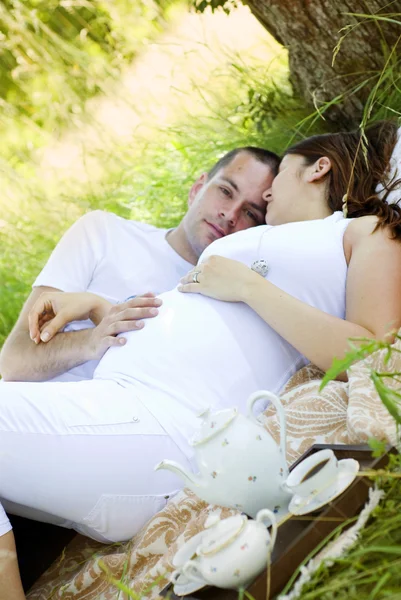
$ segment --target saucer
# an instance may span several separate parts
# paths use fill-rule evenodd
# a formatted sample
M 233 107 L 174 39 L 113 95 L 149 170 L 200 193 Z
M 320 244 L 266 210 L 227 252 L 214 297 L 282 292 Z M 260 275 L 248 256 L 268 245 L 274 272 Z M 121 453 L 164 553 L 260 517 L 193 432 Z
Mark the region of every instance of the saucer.
M 359 462 L 353 459 L 343 459 L 338 462 L 338 475 L 331 485 L 315 496 L 303 497 L 294 494 L 289 505 L 289 510 L 292 515 L 304 515 L 315 511 L 333 500 L 349 487 L 356 477 L 359 470 Z
M 189 580 L 185 575 L 181 574 L 177 579 L 176 583 L 175 583 L 173 588 L 174 592 L 177 596 L 184 596 L 192 593 L 204 588 L 206 584 L 202 584 Z

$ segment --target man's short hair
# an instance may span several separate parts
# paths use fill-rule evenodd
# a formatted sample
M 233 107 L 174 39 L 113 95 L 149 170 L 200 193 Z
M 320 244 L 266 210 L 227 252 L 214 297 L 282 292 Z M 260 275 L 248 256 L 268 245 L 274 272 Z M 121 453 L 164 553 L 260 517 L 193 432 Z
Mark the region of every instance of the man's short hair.
M 246 152 L 262 163 L 268 165 L 271 169 L 274 176 L 277 175 L 281 158 L 276 154 L 263 148 L 248 146 L 246 147 L 241 147 L 233 149 L 220 158 L 208 172 L 208 181 L 221 169 L 230 164 L 237 155 L 242 152 Z

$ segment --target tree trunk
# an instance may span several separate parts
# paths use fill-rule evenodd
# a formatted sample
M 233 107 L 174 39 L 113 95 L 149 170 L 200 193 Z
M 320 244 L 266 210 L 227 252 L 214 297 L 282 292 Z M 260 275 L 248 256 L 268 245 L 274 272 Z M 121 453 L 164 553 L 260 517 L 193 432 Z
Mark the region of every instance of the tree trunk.
M 346 25 L 359 23 L 363 19 L 343 14 L 348 13 L 371 14 L 378 13 L 384 16 L 389 13 L 401 13 L 401 0 L 390 3 L 385 1 L 365 0 L 243 0 L 261 23 L 289 52 L 290 78 L 295 93 L 305 100 L 308 106 L 321 105 L 349 91 L 371 75 L 380 73 L 386 61 L 384 46 L 391 48 L 397 41 L 401 33 L 401 26 L 383 21 L 364 22 L 348 34 L 343 41 L 333 66 L 333 51 L 341 36 L 346 32 L 339 32 Z M 359 124 L 365 102 L 377 78 L 352 95 L 346 95 L 338 105 L 331 107 L 324 116 L 335 123 L 338 127 L 351 128 Z M 396 49 L 396 56 L 401 54 L 401 40 Z M 401 16 L 394 15 L 396 20 L 401 21 Z

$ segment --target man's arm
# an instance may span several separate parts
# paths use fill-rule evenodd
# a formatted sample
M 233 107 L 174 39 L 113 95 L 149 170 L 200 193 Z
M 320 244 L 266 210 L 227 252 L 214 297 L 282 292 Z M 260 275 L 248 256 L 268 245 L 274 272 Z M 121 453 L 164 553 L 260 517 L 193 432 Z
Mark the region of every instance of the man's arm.
M 28 317 L 30 311 L 42 293 L 48 291 L 61 291 L 80 292 L 86 290 L 102 254 L 105 250 L 101 243 L 105 239 L 106 215 L 100 211 L 94 211 L 83 216 L 67 230 L 57 245 L 35 283 L 33 289 L 24 306 L 16 324 L 5 343 L 0 356 L 0 373 L 3 379 L 11 381 L 41 381 L 49 379 L 88 360 L 86 338 L 92 330 L 83 330 L 57 334 L 48 344 L 36 344 L 30 339 Z
M 0 354 L 0 373 L 5 381 L 42 381 L 50 379 L 72 368 L 92 359 L 89 340 L 93 329 L 87 329 L 63 333 L 59 333 L 46 344 L 42 343 L 36 344 L 31 340 L 29 333 L 28 315 L 35 303 L 43 292 L 49 292 L 60 291 L 51 287 L 40 286 L 34 289 L 28 298 L 14 327 L 6 341 Z
M 50 379 L 89 360 L 100 360 L 109 347 L 125 345 L 126 337 L 117 337 L 119 334 L 141 329 L 144 325 L 144 319 L 156 317 L 162 301 L 150 293 L 135 297 L 121 304 L 113 305 L 101 297 L 88 293 L 65 293 L 50 287 L 41 286 L 34 289 L 23 308 L 19 318 L 0 355 L 0 373 L 6 381 L 42 381 Z M 51 338 L 45 343 L 38 338 L 36 343 L 31 339 L 29 329 L 29 313 L 34 322 L 42 312 L 44 305 L 48 306 L 52 318 L 44 325 Z M 96 323 L 96 327 L 63 333 L 56 333 L 72 320 L 89 317 Z

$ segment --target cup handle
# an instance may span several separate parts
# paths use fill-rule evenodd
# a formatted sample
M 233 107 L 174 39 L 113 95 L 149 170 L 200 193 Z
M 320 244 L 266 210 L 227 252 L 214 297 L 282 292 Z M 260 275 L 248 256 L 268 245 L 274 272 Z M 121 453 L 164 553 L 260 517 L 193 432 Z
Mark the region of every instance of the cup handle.
M 286 456 L 286 424 L 285 411 L 280 400 L 276 395 L 268 391 L 262 390 L 252 394 L 248 399 L 247 404 L 247 416 L 261 427 L 263 425 L 258 421 L 253 412 L 253 407 L 256 401 L 260 399 L 269 399 L 276 409 L 279 417 L 280 433 L 280 450 L 285 460 Z
M 256 521 L 263 523 L 266 518 L 270 521 L 271 525 L 271 530 L 269 544 L 269 550 L 271 554 L 276 540 L 277 534 L 277 521 L 275 516 L 273 512 L 268 509 L 263 509 L 257 512 Z
M 199 573 L 199 567 L 197 563 L 193 560 L 189 560 L 183 565 L 182 571 L 185 576 L 192 581 L 206 585 L 207 583 L 203 577 Z

